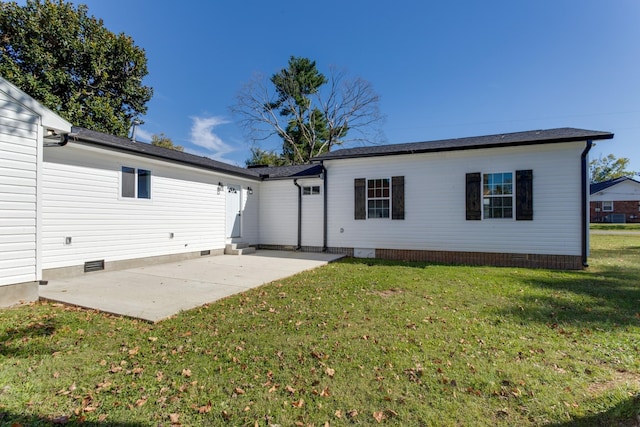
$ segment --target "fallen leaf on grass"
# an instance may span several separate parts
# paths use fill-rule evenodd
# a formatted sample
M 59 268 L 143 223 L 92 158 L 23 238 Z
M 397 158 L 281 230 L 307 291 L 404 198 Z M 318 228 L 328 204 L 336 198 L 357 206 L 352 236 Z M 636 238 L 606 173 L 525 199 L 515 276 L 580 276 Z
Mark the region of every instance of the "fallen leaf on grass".
M 325 371 L 325 372 L 329 377 L 333 378 L 335 374 L 335 370 L 327 367 Z
M 140 407 L 144 405 L 147 401 L 149 399 L 145 398 L 140 398 L 142 399 L 138 399 L 135 404 L 136 407 Z
M 172 414 L 169 414 L 169 418 L 171 422 L 171 423 L 176 424 L 179 422 L 179 414 L 174 413 L 170 413 Z
M 188 369 L 183 369 L 182 371 L 182 375 L 185 377 L 191 377 L 192 373 L 190 369 L 186 368 Z
M 302 408 L 304 406 L 304 402 L 305 403 L 303 399 L 298 400 L 300 401 L 296 401 L 292 402 L 292 406 L 298 408 Z
M 381 423 L 385 418 L 386 420 L 386 416 L 383 411 L 377 411 L 373 413 L 373 418 L 379 423 Z
M 210 412 L 212 408 L 212 404 L 210 400 L 209 400 L 206 405 L 198 407 L 198 413 L 203 414 L 208 413 Z

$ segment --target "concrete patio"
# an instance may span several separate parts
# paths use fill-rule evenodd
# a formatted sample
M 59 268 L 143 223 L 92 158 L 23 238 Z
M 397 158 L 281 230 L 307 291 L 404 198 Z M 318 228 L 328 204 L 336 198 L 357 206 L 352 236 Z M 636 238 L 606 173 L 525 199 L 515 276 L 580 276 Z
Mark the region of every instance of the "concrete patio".
M 341 258 L 343 255 L 320 253 L 307 253 L 269 250 L 260 250 L 253 254 L 237 256 L 210 256 L 183 261 L 117 271 L 90 273 L 76 277 L 52 280 L 40 287 L 40 298 L 102 311 L 109 313 L 156 322 L 176 314 L 181 311 L 197 307 L 300 272 L 318 267 Z

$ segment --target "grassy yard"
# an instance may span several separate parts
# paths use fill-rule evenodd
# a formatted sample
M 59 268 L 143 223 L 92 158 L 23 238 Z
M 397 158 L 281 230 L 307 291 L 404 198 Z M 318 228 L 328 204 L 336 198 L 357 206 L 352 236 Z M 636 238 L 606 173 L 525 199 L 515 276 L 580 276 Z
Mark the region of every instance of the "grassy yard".
M 593 223 L 589 225 L 591 230 L 604 230 L 625 231 L 640 231 L 640 223 L 615 224 L 611 223 Z
M 130 426 L 184 425 L 282 426 L 400 425 L 405 426 L 517 426 L 538 425 L 567 426 L 634 426 L 640 410 L 640 236 L 592 236 L 592 256 L 589 271 L 569 272 L 507 268 L 485 268 L 348 260 L 310 271 L 183 314 L 155 325 L 54 304 L 39 304 L 0 311 L 0 424 L 20 426 L 63 424 Z

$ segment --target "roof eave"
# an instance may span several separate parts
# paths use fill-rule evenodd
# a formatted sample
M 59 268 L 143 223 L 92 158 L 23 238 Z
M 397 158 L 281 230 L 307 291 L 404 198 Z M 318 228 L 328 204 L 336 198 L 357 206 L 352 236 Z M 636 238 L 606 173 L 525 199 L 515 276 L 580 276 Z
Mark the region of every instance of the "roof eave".
M 237 171 L 227 170 L 213 166 L 214 165 L 209 166 L 186 160 L 182 160 L 159 155 L 152 153 L 146 153 L 128 147 L 113 143 L 110 143 L 99 139 L 84 135 L 72 135 L 73 139 L 69 142 L 77 143 L 89 146 L 101 146 L 101 147 L 116 151 L 130 153 L 142 157 L 185 165 L 213 172 L 236 176 L 256 181 L 260 181 L 260 177 L 256 175 Z
M 402 150 L 387 152 L 376 152 L 359 154 L 355 153 L 356 154 L 332 155 L 329 153 L 311 159 L 312 162 L 319 162 L 325 160 L 329 160 L 348 159 L 370 157 L 376 157 L 425 153 L 437 152 L 458 151 L 492 148 L 523 146 L 547 144 L 551 143 L 570 142 L 585 141 L 589 140 L 593 141 L 598 140 L 613 139 L 614 133 L 607 133 L 589 136 L 579 136 L 573 137 L 553 138 L 540 140 L 518 141 L 503 143 L 500 142 L 474 145 L 470 146 L 445 147 L 425 148 L 413 150 Z

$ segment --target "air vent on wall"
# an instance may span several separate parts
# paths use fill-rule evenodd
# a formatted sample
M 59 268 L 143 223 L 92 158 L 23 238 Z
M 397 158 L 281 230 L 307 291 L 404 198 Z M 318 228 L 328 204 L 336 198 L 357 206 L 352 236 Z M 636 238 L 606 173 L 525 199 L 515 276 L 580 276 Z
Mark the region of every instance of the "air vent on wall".
M 84 272 L 90 272 L 104 270 L 104 260 L 97 260 L 95 261 L 89 261 L 84 263 Z
M 200 252 L 200 255 L 203 256 L 210 255 L 210 250 L 204 250 Z

